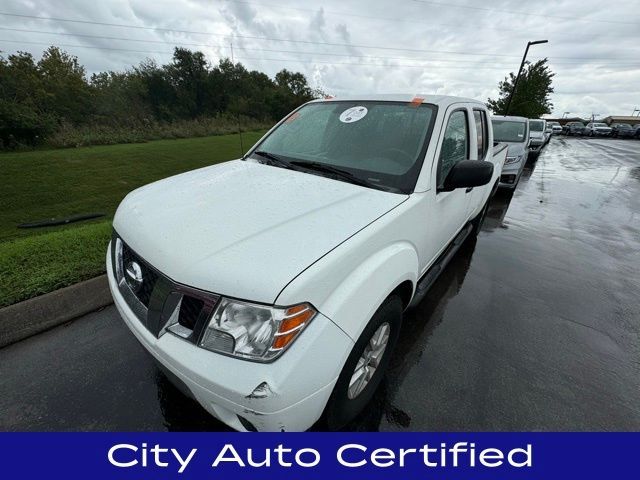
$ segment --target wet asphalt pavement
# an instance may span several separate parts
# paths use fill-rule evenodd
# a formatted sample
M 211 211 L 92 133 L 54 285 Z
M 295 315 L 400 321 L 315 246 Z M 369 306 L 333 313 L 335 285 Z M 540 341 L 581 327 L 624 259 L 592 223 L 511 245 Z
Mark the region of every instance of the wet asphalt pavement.
M 465 431 L 492 430 L 640 430 L 640 141 L 554 137 L 535 163 L 529 163 L 513 197 L 502 192 L 492 201 L 484 227 L 476 242 L 468 242 L 444 272 L 420 306 L 406 316 L 403 331 L 387 376 L 366 412 L 350 425 L 348 430 Z M 0 430 L 217 430 L 226 428 L 170 385 L 118 317 L 113 306 L 0 351 Z

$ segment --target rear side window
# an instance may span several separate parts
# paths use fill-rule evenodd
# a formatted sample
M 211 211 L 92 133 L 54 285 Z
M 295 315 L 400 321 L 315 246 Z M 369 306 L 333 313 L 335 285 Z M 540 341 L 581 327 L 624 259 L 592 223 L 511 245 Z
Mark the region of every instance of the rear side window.
M 468 148 L 469 141 L 467 115 L 465 110 L 459 110 L 452 113 L 448 121 L 445 132 L 439 159 L 438 167 L 437 180 L 438 186 L 442 186 L 447 175 L 454 165 L 460 161 L 467 159 L 468 155 Z
M 480 110 L 473 110 L 477 139 L 477 157 L 480 161 L 484 159 L 488 149 L 487 117 L 485 112 Z

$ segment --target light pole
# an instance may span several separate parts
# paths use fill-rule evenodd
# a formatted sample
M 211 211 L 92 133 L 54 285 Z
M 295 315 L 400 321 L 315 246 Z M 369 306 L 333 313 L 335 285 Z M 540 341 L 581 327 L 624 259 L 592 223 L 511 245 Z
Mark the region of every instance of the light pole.
M 572 112 L 564 112 L 562 118 L 563 119 L 567 117 L 565 116 L 567 116 Z
M 522 60 L 517 76 L 514 82 L 513 88 L 510 95 L 506 106 L 504 116 L 508 115 L 511 103 L 515 92 L 517 87 L 518 82 L 522 72 L 528 51 L 530 46 L 539 44 L 548 43 L 548 40 L 537 40 L 539 41 L 528 42 Z

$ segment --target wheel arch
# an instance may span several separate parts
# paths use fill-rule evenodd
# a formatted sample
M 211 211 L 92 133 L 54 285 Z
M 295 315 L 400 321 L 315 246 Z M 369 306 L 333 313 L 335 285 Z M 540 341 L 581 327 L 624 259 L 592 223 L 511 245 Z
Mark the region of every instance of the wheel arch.
M 393 294 L 399 295 L 403 303 L 404 309 L 408 306 L 415 290 L 419 268 L 418 256 L 414 246 L 406 242 L 399 242 L 386 247 L 370 256 L 356 268 L 336 286 L 320 307 L 321 312 L 340 326 L 355 342 L 379 307 Z

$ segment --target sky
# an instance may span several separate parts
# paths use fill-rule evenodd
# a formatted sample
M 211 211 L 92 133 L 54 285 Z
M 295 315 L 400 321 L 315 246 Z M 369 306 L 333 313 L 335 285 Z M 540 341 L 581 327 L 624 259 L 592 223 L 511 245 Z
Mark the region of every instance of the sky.
M 409 93 L 457 95 L 479 99 L 496 98 L 499 80 L 518 69 L 527 41 L 546 39 L 548 44 L 531 46 L 528 60 L 548 58 L 554 75 L 553 116 L 583 116 L 629 115 L 640 106 L 640 2 L 636 0 L 541 0 L 525 2 L 521 0 L 484 1 L 474 0 L 437 1 L 413 0 L 317 0 L 306 2 L 287 0 L 65 0 L 2 0 L 0 7 L 0 50 L 3 57 L 20 50 L 30 52 L 38 59 L 47 45 L 56 45 L 77 56 L 89 74 L 100 71 L 128 69 L 149 57 L 161 64 L 169 63 L 174 46 L 203 51 L 212 64 L 232 55 L 249 69 L 263 71 L 272 77 L 283 68 L 305 73 L 311 85 L 337 97 L 355 93 Z

